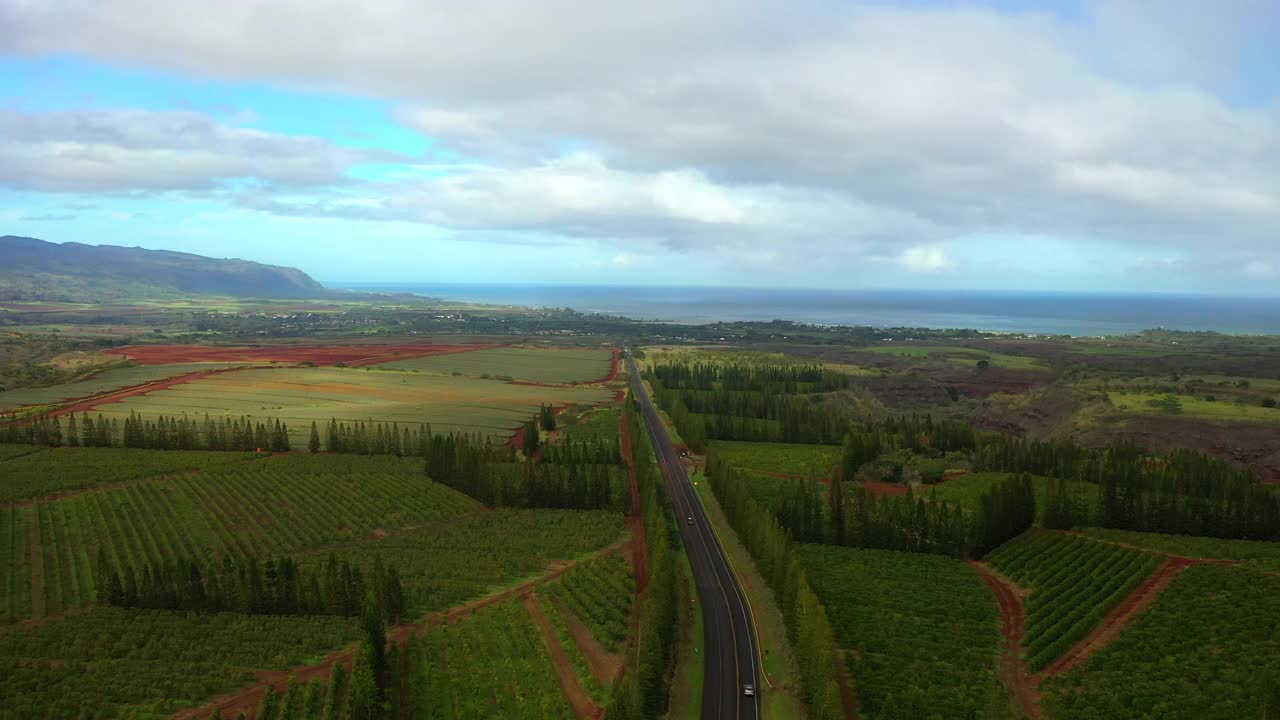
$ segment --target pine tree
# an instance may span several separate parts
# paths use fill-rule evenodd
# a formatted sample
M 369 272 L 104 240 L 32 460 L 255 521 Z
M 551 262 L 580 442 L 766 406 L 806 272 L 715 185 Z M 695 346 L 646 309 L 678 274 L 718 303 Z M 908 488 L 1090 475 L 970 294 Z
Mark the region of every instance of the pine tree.
M 334 663 L 330 675 L 325 699 L 320 716 L 321 720 L 341 720 L 345 710 L 345 699 L 347 695 L 347 680 L 345 671 L 340 663 Z
M 209 720 L 222 720 L 221 712 L 219 707 L 215 707 L 214 711 L 210 716 Z
M 302 691 L 297 682 L 296 676 L 291 674 L 275 720 L 302 720 L 302 712 L 303 702 Z
M 371 590 L 365 596 L 361 624 L 369 654 L 374 677 L 379 688 L 386 675 L 387 670 L 386 651 L 386 632 L 383 612 L 376 594 Z
M 363 642 L 353 664 L 348 715 L 351 720 L 381 720 L 381 707 L 377 679 L 376 662 L 372 646 L 369 642 Z M 382 652 L 385 658 L 385 647 Z

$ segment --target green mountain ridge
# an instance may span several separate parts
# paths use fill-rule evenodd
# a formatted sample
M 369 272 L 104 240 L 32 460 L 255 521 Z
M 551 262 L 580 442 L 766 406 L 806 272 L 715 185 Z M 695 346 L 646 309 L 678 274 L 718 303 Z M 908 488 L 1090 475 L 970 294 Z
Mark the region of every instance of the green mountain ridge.
M 102 302 L 141 298 L 166 298 L 210 295 L 273 298 L 317 298 L 336 294 L 299 269 L 236 259 L 220 259 L 179 252 L 107 245 L 91 245 L 73 242 L 53 243 L 33 238 L 8 235 L 0 237 L 0 301 L 85 302 Z

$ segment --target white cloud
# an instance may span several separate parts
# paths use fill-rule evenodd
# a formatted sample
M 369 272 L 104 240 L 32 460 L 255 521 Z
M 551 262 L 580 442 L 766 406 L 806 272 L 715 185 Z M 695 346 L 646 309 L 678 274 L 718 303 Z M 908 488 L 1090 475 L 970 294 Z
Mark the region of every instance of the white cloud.
M 909 272 L 924 273 L 937 272 L 947 268 L 950 264 L 943 248 L 938 246 L 918 246 L 905 249 L 899 257 L 900 264 Z
M 1185 0 L 1158 16 L 1131 0 L 1091 3 L 1084 20 L 1061 20 L 1051 15 L 818 0 L 757 2 L 654 0 L 638 5 L 562 0 L 535 3 L 372 0 L 354 5 L 327 0 L 231 4 L 214 14 L 196 0 L 91 2 L 0 0 L 0 50 L 37 55 L 71 53 L 229 79 L 273 82 L 392 99 L 402 122 L 434 137 L 469 161 L 444 178 L 352 188 L 335 200 L 243 195 L 237 202 L 272 212 L 409 219 L 475 233 L 541 233 L 541 238 L 654 239 L 672 248 L 720 250 L 740 258 L 799 248 L 833 258 L 885 257 L 915 271 L 938 271 L 949 264 L 941 243 L 985 233 L 1091 239 L 1153 257 L 1267 251 L 1280 224 L 1280 110 L 1263 99 L 1246 108 L 1229 105 L 1213 85 L 1236 47 L 1253 47 L 1276 16 L 1276 3 L 1260 0 L 1208 4 Z M 252 139 L 207 132 L 190 147 L 112 142 L 64 145 L 56 138 L 11 141 L 7 157 L 47 187 L 96 187 L 106 167 L 118 167 L 128 182 L 164 186 L 200 185 L 199 178 L 253 175 L 284 183 L 322 182 L 338 175 L 348 159 L 321 144 L 292 147 L 272 139 L 264 152 L 245 151 Z M 1273 45 L 1258 45 L 1278 63 Z

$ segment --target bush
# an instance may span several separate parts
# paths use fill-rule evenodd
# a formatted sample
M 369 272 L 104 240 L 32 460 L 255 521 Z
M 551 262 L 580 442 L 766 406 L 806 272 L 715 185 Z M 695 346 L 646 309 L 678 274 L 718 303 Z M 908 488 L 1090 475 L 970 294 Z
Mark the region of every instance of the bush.
M 1268 398 L 1264 398 L 1261 402 L 1262 407 L 1269 408 L 1277 408 L 1277 399 L 1269 397 Z

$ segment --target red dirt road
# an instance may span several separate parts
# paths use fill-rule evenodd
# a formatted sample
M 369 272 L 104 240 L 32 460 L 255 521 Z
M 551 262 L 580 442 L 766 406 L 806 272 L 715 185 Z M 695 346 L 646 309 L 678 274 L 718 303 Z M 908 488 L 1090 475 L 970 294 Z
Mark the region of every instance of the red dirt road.
M 90 411 L 101 405 L 113 403 L 132 397 L 171 387 L 205 377 L 242 370 L 248 368 L 224 368 L 189 373 L 145 384 L 125 388 L 108 393 L 84 399 L 49 413 L 52 418 L 73 413 Z
M 999 675 L 1006 687 L 1015 706 L 1025 717 L 1035 720 L 1041 719 L 1040 699 L 1036 686 L 1029 677 L 1021 657 L 1021 647 L 1024 630 L 1023 609 L 1021 600 L 1011 585 L 1001 576 L 979 562 L 970 560 L 968 564 L 977 572 L 994 593 L 1000 608 L 1002 624 L 1002 646 Z
M 622 657 L 611 653 L 602 646 L 573 612 L 558 602 L 552 602 L 564 620 L 571 635 L 586 659 L 594 677 L 600 682 L 612 684 L 622 671 L 624 661 Z
M 836 678 L 838 684 L 844 720 L 857 720 L 859 716 L 856 695 L 851 679 L 848 675 L 848 668 L 843 650 L 837 649 L 834 657 Z
M 554 628 L 543 612 L 532 592 L 521 595 L 521 603 L 536 625 L 542 638 L 550 653 L 560 687 L 578 720 L 592 720 L 601 716 L 602 708 L 594 703 L 587 694 L 561 644 Z
M 143 365 L 169 364 L 191 362 L 275 362 L 294 363 L 310 362 L 320 365 L 331 365 L 340 362 L 356 367 L 400 360 L 491 348 L 495 345 L 452 345 L 418 344 L 353 345 L 288 345 L 257 347 L 230 347 L 187 345 L 143 345 L 109 349 L 104 353 L 130 358 Z
M 1206 561 L 1185 557 L 1172 556 L 1117 606 L 1083 639 L 1042 672 L 1033 682 L 1037 684 L 1047 677 L 1064 673 L 1083 663 L 1093 654 L 1113 641 L 1136 616 L 1149 606 L 1164 589 L 1185 569 Z

